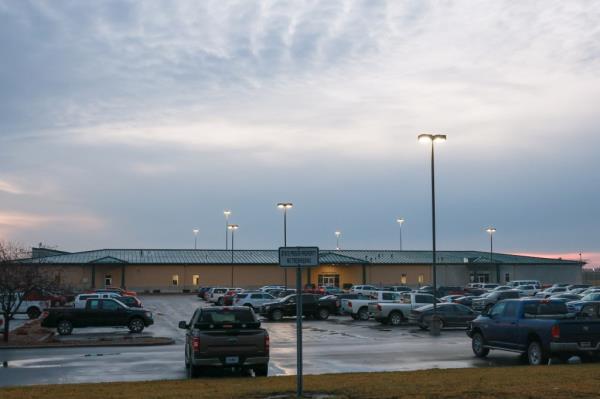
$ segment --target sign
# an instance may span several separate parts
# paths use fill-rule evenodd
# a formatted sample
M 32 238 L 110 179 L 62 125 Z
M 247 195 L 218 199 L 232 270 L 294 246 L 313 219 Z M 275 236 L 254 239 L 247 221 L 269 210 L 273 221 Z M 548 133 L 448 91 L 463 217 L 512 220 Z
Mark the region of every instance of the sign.
M 314 267 L 319 266 L 319 247 L 279 247 L 279 266 L 284 267 L 296 268 L 299 267 Z

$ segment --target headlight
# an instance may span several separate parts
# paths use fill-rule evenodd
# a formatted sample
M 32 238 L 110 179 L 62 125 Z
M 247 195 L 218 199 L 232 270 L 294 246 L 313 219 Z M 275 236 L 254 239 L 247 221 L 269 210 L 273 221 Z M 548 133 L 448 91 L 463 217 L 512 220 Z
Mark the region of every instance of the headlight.
M 145 312 L 146 317 L 151 318 L 152 318 L 152 313 L 150 312 Z

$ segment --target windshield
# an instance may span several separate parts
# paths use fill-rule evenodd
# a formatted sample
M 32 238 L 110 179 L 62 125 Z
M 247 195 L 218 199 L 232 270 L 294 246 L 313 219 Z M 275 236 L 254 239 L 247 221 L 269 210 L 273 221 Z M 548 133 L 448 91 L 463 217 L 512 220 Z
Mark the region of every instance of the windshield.
M 252 323 L 256 321 L 253 314 L 250 310 L 242 309 L 234 309 L 225 308 L 221 309 L 213 309 L 203 310 L 200 318 L 198 321 L 201 323 L 219 324 L 236 323 Z
M 592 293 L 585 296 L 580 300 L 584 301 L 596 301 L 600 300 L 600 293 Z
M 569 313 L 565 302 L 539 302 L 537 303 L 526 303 L 524 306 L 524 313 L 531 316 L 538 316 L 559 315 L 563 315 Z

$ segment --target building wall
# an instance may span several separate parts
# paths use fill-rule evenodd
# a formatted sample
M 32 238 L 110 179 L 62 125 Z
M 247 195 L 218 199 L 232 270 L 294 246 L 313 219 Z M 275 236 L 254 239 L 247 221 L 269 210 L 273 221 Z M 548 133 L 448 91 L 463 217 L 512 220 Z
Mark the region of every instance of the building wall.
M 404 284 L 416 287 L 430 284 L 432 280 L 431 266 L 425 265 L 367 265 L 367 283 L 375 285 L 402 285 Z M 406 282 L 403 284 L 403 274 L 406 278 Z
M 503 265 L 500 267 L 501 281 L 505 282 L 505 274 L 508 273 L 511 281 L 516 280 L 528 280 L 526 279 L 538 280 L 543 284 L 563 283 L 576 284 L 582 283 L 582 267 L 578 265 L 546 265 L 542 266 L 538 265 L 529 265 L 507 266 Z

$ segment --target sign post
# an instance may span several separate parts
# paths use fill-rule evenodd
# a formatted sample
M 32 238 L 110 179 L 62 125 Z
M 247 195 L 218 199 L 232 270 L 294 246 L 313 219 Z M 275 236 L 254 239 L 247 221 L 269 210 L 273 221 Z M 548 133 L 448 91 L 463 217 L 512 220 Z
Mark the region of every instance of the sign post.
M 281 267 L 296 268 L 296 318 L 297 340 L 297 379 L 296 396 L 300 399 L 303 395 L 303 379 L 302 340 L 302 317 L 303 313 L 302 308 L 302 267 L 314 267 L 319 265 L 319 251 L 318 247 L 279 247 L 279 263 Z

